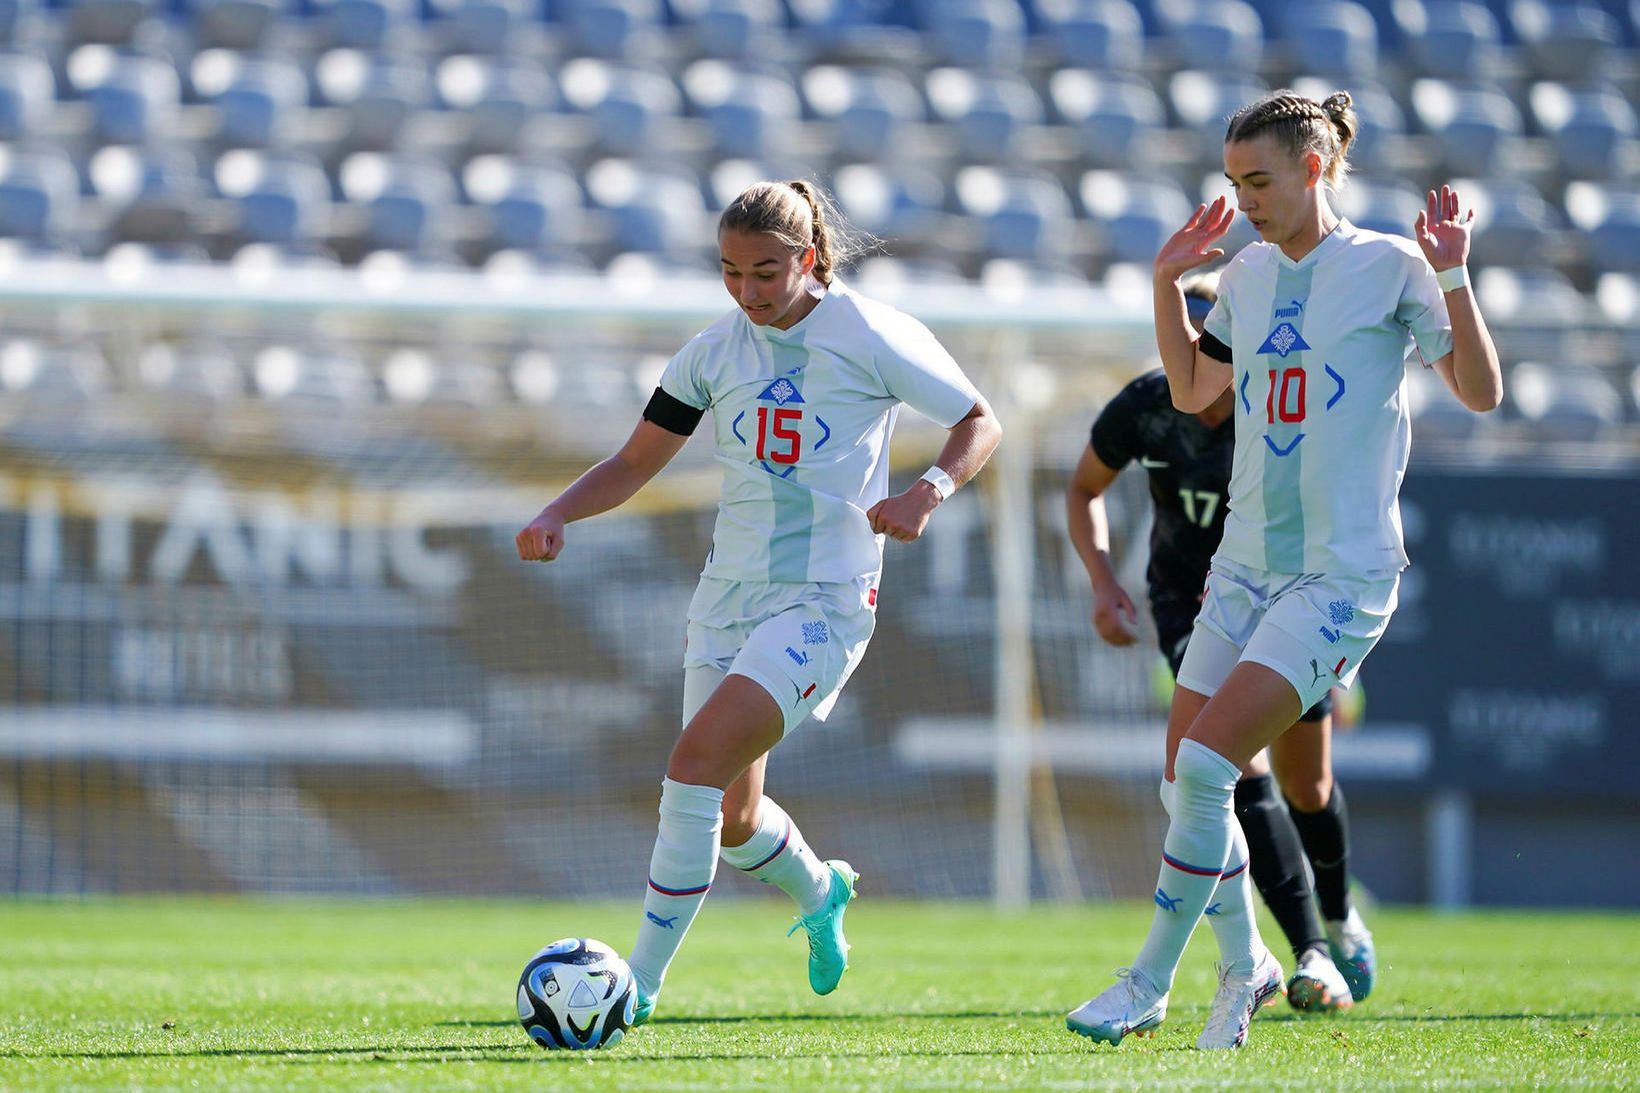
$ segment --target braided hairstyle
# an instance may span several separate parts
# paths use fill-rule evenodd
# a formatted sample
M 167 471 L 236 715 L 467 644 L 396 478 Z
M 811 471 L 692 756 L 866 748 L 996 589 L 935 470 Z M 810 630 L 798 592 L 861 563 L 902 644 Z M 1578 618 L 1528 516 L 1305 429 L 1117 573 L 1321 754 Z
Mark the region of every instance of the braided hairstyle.
M 1282 146 L 1296 157 L 1313 150 L 1322 158 L 1324 182 L 1335 191 L 1341 188 L 1349 170 L 1347 151 L 1360 128 L 1351 97 L 1346 91 L 1336 91 L 1320 103 L 1287 89 L 1280 89 L 1238 110 L 1229 121 L 1225 142 L 1250 140 L 1267 131 L 1273 133 Z
M 814 248 L 815 260 L 811 273 L 821 284 L 830 285 L 836 267 L 871 249 L 875 242 L 850 229 L 825 192 L 815 184 L 802 179 L 782 182 L 765 181 L 752 184 L 734 199 L 720 215 L 718 232 L 729 229 L 773 235 L 792 251 L 799 254 L 810 246 Z

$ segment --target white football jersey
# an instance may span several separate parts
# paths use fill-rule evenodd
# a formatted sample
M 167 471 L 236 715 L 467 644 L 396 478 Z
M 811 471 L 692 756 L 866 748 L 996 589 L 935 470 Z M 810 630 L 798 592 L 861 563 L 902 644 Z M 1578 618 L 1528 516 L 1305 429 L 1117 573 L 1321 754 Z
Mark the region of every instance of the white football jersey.
M 1218 555 L 1257 569 L 1280 573 L 1397 571 L 1407 564 L 1397 497 L 1410 452 L 1410 425 L 1404 381 L 1409 338 L 1428 364 L 1452 351 L 1450 320 L 1436 277 L 1415 242 L 1339 223 L 1306 257 L 1295 263 L 1275 245 L 1255 241 L 1234 257 L 1220 278 L 1218 301 L 1206 320 L 1206 330 L 1232 349 L 1236 441 L 1225 531 Z
M 666 393 L 690 406 L 711 411 L 716 458 L 723 468 L 723 488 L 705 577 L 771 582 L 845 582 L 881 572 L 883 538 L 872 531 L 865 511 L 887 495 L 889 437 L 901 402 L 948 429 L 964 418 L 980 397 L 954 360 L 922 323 L 886 305 L 864 298 L 835 280 L 814 308 L 788 331 L 754 324 L 738 308 L 689 341 L 667 365 L 659 384 Z

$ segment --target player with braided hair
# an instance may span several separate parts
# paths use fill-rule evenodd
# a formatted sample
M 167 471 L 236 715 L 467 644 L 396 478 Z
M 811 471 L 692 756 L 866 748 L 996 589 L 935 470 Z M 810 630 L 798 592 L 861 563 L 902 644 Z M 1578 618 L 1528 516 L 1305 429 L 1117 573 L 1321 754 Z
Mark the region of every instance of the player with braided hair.
M 1168 723 L 1167 799 L 1171 816 L 1155 893 L 1156 910 L 1144 947 L 1115 984 L 1068 1015 L 1070 1029 L 1110 1044 L 1161 1025 L 1184 944 L 1205 912 L 1228 916 L 1240 929 L 1220 930 L 1219 986 L 1198 1048 L 1239 1048 L 1256 1008 L 1282 988 L 1282 968 L 1260 938 L 1251 912 L 1245 840 L 1231 807 L 1241 769 L 1334 685 L 1349 686 L 1394 612 L 1405 555 L 1397 497 L 1411 445 L 1404 372 L 1409 343 L 1468 409 L 1485 413 L 1502 402 L 1498 355 L 1469 286 L 1466 264 L 1472 215 L 1449 186 L 1429 193 L 1411 241 L 1357 228 L 1335 215 L 1324 193 L 1342 184 L 1357 123 L 1347 92 L 1317 102 L 1283 89 L 1240 109 L 1228 124 L 1223 162 L 1237 202 L 1202 205 L 1163 246 L 1154 265 L 1155 332 L 1173 403 L 1181 412 L 1201 412 L 1229 389 L 1234 395 L 1235 441 L 1226 524 L 1178 677 Z M 1225 236 L 1238 208 L 1260 235 L 1228 264 L 1199 338 L 1190 323 L 1180 278 L 1224 254 L 1213 245 Z
M 834 273 L 853 245 L 824 192 L 801 181 L 757 183 L 743 191 L 720 215 L 718 239 L 723 280 L 737 308 L 688 342 L 669 362 L 637 428 L 620 451 L 583 474 L 517 534 L 521 559 L 551 562 L 564 547 L 566 524 L 620 506 L 671 460 L 708 412 L 723 483 L 713 542 L 688 612 L 681 735 L 669 758 L 639 935 L 629 957 L 638 990 L 635 1025 L 650 1020 L 668 968 L 724 861 L 792 896 L 809 943 L 809 985 L 822 996 L 836 988 L 848 964 L 842 921 L 858 877 L 846 861 L 820 861 L 791 817 L 762 791 L 769 751 L 808 717 L 824 721 L 872 637 L 885 536 L 909 543 L 921 535 L 937 505 L 982 468 L 1002 435 L 991 408 L 925 326 L 891 307 L 855 294 Z M 901 403 L 938 422 L 950 434 L 933 467 L 906 491 L 889 497 L 887 447 Z

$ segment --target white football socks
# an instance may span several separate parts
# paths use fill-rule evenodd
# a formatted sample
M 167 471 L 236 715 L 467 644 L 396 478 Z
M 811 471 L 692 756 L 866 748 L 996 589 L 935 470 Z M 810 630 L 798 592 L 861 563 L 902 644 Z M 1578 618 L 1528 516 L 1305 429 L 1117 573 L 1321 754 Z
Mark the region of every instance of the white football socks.
M 1250 877 L 1248 844 L 1239 823 L 1231 813 L 1232 844 L 1225 868 L 1204 912 L 1217 940 L 1222 960 L 1239 970 L 1251 972 L 1265 947 L 1258 929 Z
M 775 885 L 792 897 L 803 914 L 813 914 L 823 906 L 829 893 L 832 875 L 830 869 L 810 849 L 800 830 L 785 811 L 769 797 L 764 795 L 759 806 L 757 830 L 747 842 L 736 847 L 722 846 L 721 853 L 723 860 L 764 883 Z
M 1238 767 L 1222 756 L 1192 740 L 1181 741 L 1174 763 L 1175 778 L 1170 811 L 1171 819 L 1154 897 L 1157 908 L 1148 936 L 1132 966 L 1162 991 L 1169 990 L 1178 964 L 1194 927 L 1211 901 L 1227 863 L 1232 841 L 1234 787 L 1241 773 Z
M 717 865 L 721 828 L 723 791 L 714 787 L 685 784 L 666 778 L 662 784 L 658 837 L 652 854 L 643 918 L 628 961 L 641 992 L 649 998 L 657 995 L 667 970 L 711 886 Z

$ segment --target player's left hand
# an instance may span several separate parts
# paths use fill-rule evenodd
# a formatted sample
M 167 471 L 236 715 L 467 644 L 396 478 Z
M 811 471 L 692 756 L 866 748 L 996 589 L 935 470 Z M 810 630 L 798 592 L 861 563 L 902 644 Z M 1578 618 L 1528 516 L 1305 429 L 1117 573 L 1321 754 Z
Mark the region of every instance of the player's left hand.
M 1470 246 L 1470 234 L 1475 212 L 1472 208 L 1463 213 L 1458 191 L 1444 184 L 1439 192 L 1428 190 L 1426 208 L 1420 211 L 1414 226 L 1414 235 L 1431 266 L 1438 272 L 1466 264 Z
M 913 542 L 922 534 L 934 509 L 940 502 L 939 494 L 929 482 L 919 479 L 904 493 L 884 499 L 871 507 L 866 514 L 874 532 L 887 535 L 900 542 Z

